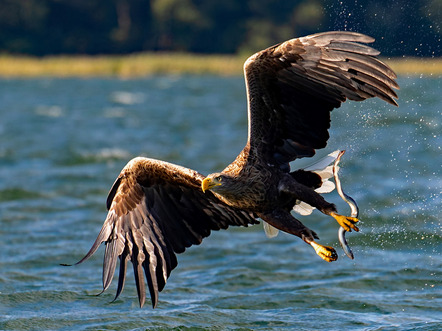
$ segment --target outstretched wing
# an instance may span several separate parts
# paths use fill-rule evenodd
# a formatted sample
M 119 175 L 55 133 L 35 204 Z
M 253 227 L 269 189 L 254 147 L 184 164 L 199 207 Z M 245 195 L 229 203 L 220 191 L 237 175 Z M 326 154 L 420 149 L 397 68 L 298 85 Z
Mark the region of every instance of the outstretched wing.
M 297 158 L 314 156 L 316 150 L 325 147 L 329 137 L 328 130 L 330 126 L 330 112 L 347 99 L 360 101 L 373 97 L 378 97 L 393 105 L 398 105 L 394 99 L 398 97 L 392 89 L 399 89 L 395 73 L 384 63 L 376 59 L 378 51 L 361 43 L 372 43 L 374 39 L 359 33 L 349 32 L 325 32 L 287 41 L 252 55 L 245 63 L 244 68 L 248 96 L 249 118 L 249 137 L 250 153 L 254 153 L 257 159 L 288 169 L 288 163 Z
M 165 162 L 141 157 L 132 160 L 126 165 L 112 187 L 107 200 L 108 214 L 103 226 L 93 246 L 80 263 L 92 256 L 102 242 L 106 243 L 103 271 L 103 292 L 109 287 L 115 271 L 118 257 L 120 258 L 120 268 L 116 299 L 124 288 L 127 261 L 132 261 L 140 306 L 145 302 L 145 284 L 143 270 L 147 280 L 153 307 L 157 304 L 158 294 L 164 287 L 171 272 L 177 265 L 176 253 L 182 253 L 188 246 L 201 244 L 203 238 L 209 236 L 211 230 L 226 229 L 229 225 L 244 226 L 258 223 L 252 214 L 230 207 L 220 201 L 210 192 L 202 193 L 201 182 L 205 177 L 196 171 Z

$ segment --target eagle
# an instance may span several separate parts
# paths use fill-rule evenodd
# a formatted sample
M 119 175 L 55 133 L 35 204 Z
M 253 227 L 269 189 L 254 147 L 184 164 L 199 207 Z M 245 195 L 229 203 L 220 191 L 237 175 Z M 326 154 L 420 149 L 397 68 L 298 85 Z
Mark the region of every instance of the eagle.
M 110 286 L 119 258 L 119 274 L 115 300 L 123 290 L 128 262 L 132 263 L 140 308 L 144 305 L 146 298 L 146 279 L 153 309 L 157 306 L 159 294 L 163 289 L 171 272 L 177 265 L 176 254 L 183 253 L 190 246 L 197 245 L 214 230 L 226 229 L 230 226 L 249 226 L 264 221 L 268 226 L 296 236 L 311 246 L 320 257 L 328 262 L 335 261 L 338 256 L 334 248 L 317 243 L 318 235 L 293 216 L 291 212 L 298 203 L 304 203 L 335 219 L 346 231 L 357 230 L 357 218 L 339 214 L 334 204 L 327 202 L 317 190 L 324 180 L 317 172 L 304 169 L 292 171 L 289 164 L 297 159 L 314 156 L 315 150 L 324 148 L 329 137 L 330 113 L 347 99 L 359 101 L 375 97 L 397 106 L 395 89 L 399 89 L 394 71 L 376 57 L 381 53 L 365 44 L 372 43 L 375 39 L 363 34 L 345 31 L 331 31 L 293 39 L 270 47 L 253 55 L 246 60 L 244 68 L 248 107 L 248 140 L 243 150 L 223 171 L 206 176 L 192 169 L 151 158 L 137 157 L 129 161 L 114 182 L 107 199 L 108 213 L 100 232 L 88 253 L 77 264 L 90 258 L 104 241 L 105 247 L 103 270 L 103 292 Z

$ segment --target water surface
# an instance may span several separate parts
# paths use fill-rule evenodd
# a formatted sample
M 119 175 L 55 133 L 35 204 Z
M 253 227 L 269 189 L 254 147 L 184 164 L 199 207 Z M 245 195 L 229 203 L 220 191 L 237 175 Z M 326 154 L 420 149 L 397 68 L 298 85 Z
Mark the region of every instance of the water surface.
M 95 296 L 101 289 L 102 249 L 86 263 L 73 267 L 61 267 L 59 263 L 74 263 L 87 252 L 99 231 L 106 215 L 105 202 L 108 190 L 121 169 L 133 157 L 142 155 L 174 162 L 207 173 L 222 170 L 244 146 L 247 134 L 247 120 L 243 79 L 208 76 L 161 76 L 143 79 L 17 79 L 0 81 L 0 329 L 13 330 L 40 329 L 196 329 L 219 330 L 227 329 L 258 330 L 283 329 L 314 330 L 435 330 L 442 327 L 441 254 L 441 145 L 441 78 L 400 77 L 400 108 L 395 108 L 380 101 L 346 104 L 333 112 L 331 138 L 326 149 L 318 152 L 318 157 L 337 149 L 346 149 L 341 177 L 345 190 L 357 200 L 361 209 L 361 233 L 347 235 L 356 257 L 353 261 L 345 257 L 337 241 L 337 223 L 318 212 L 300 219 L 321 236 L 321 243 L 335 246 L 341 255 L 336 263 L 325 263 L 299 238 L 284 234 L 272 239 L 266 239 L 261 225 L 215 232 L 201 244 L 178 256 L 179 265 L 173 272 L 155 310 L 148 305 L 139 309 L 131 268 L 123 295 L 114 303 L 116 282 L 100 297 Z M 344 213 L 350 212 L 335 192 L 326 196 Z

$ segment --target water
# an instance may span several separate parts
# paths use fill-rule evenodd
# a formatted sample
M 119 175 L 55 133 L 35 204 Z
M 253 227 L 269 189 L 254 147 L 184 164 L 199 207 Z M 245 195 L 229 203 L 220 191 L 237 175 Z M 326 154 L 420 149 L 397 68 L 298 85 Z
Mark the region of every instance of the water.
M 260 225 L 249 228 L 235 228 L 214 233 L 201 244 L 178 256 L 179 264 L 172 274 L 155 310 L 148 305 L 139 310 L 131 268 L 124 292 L 116 302 L 111 303 L 117 289 L 115 280 L 108 291 L 100 296 L 103 248 L 88 262 L 74 267 L 61 267 L 59 263 L 74 263 L 87 252 L 99 231 L 106 214 L 105 201 L 108 190 L 121 169 L 132 157 L 143 155 L 181 164 L 206 173 L 220 170 L 236 156 L 246 142 L 247 121 L 243 81 L 241 77 L 163 76 L 136 80 L 100 79 L 66 79 L 0 80 L 0 329 L 15 330 L 38 329 L 199 329 L 216 330 L 231 329 L 254 330 L 287 329 L 310 330 L 435 330 L 442 327 L 441 254 L 441 125 L 441 78 L 400 77 L 400 108 L 395 108 L 378 101 L 345 104 L 333 113 L 331 136 L 327 149 L 317 154 L 322 155 L 339 148 L 348 150 L 342 161 L 341 179 L 345 190 L 357 200 L 361 209 L 361 233 L 347 235 L 356 257 L 354 262 L 345 257 L 337 243 L 337 223 L 318 212 L 300 219 L 321 236 L 321 243 L 335 246 L 341 254 L 337 262 L 327 263 L 321 260 L 312 249 L 295 237 L 284 234 L 267 240 Z M 342 213 L 349 213 L 348 206 L 333 192 L 326 199 L 337 204 Z

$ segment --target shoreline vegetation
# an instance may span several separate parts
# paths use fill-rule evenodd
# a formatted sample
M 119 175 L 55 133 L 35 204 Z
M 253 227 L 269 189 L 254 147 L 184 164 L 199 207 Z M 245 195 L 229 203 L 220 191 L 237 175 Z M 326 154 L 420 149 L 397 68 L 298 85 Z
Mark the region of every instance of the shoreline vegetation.
M 205 55 L 185 53 L 138 53 L 129 55 L 78 56 L 58 56 L 36 57 L 5 55 L 0 55 L 0 78 L 62 77 L 108 77 L 133 78 L 164 74 L 210 74 L 227 76 L 242 75 L 242 68 L 246 57 L 238 55 Z M 399 76 L 442 76 L 442 58 L 423 58 L 405 57 L 403 58 L 382 58 Z

